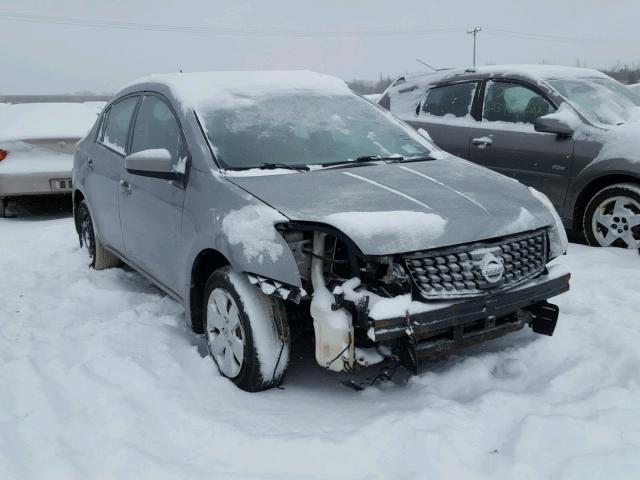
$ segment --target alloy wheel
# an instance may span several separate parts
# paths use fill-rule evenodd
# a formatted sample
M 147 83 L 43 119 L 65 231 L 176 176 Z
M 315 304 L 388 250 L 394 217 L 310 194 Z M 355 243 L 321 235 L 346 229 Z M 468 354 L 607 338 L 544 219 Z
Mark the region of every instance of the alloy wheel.
M 596 209 L 592 217 L 592 228 L 595 238 L 599 245 L 604 247 L 613 246 L 636 249 L 640 247 L 640 203 L 634 199 L 624 196 L 614 196 L 606 199 L 601 202 Z
M 238 376 L 242 368 L 244 357 L 245 336 L 240 317 L 240 312 L 235 301 L 229 292 L 221 288 L 212 290 L 207 303 L 207 325 L 206 338 L 209 351 L 216 362 L 222 374 L 227 377 L 234 378 Z

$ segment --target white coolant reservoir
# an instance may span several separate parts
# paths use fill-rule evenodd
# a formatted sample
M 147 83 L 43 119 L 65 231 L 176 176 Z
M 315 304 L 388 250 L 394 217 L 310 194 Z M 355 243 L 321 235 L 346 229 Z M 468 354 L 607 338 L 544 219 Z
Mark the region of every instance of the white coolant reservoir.
M 334 371 L 341 371 L 352 368 L 354 361 L 354 335 L 351 315 L 344 308 L 333 311 L 331 307 L 334 301 L 334 297 L 325 285 L 323 270 L 323 261 L 325 240 L 326 234 L 314 232 L 313 248 L 314 256 L 312 260 L 311 275 L 314 290 L 310 310 L 314 325 L 316 347 L 315 352 L 317 362 L 322 366 Z

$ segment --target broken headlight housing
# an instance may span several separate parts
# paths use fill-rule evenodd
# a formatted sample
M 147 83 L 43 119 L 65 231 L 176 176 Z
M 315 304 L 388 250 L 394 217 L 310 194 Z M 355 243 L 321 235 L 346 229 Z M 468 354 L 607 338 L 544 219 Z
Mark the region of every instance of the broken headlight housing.
M 554 220 L 554 225 L 548 230 L 549 246 L 549 260 L 551 260 L 566 253 L 568 245 L 568 239 L 565 228 L 559 215 L 550 200 L 546 195 L 531 187 L 529 187 L 530 192 L 549 210 Z

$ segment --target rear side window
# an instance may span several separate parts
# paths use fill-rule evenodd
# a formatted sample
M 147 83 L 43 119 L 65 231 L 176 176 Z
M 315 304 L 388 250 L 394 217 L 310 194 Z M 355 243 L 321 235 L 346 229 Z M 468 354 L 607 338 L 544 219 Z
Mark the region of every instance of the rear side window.
M 515 83 L 492 81 L 487 84 L 484 105 L 483 118 L 487 121 L 501 121 L 513 123 L 533 123 L 538 117 L 546 115 L 555 111 L 555 108 L 541 95 L 535 91 L 525 86 Z
M 470 114 L 477 85 L 476 81 L 469 83 L 461 83 L 431 88 L 428 92 L 421 109 L 424 114 L 441 117 L 445 116 L 464 117 Z
M 108 112 L 105 112 L 106 126 L 101 127 L 101 132 L 99 138 L 100 143 L 117 152 L 123 155 L 126 153 L 126 146 L 129 129 L 134 110 L 139 97 L 129 97 L 118 102 L 111 106 Z
M 181 136 L 181 132 L 179 124 L 173 113 L 169 107 L 160 97 L 154 96 L 145 96 L 138 112 L 134 129 L 131 149 L 131 153 L 149 149 L 165 149 L 170 152 L 175 163 L 180 158 Z

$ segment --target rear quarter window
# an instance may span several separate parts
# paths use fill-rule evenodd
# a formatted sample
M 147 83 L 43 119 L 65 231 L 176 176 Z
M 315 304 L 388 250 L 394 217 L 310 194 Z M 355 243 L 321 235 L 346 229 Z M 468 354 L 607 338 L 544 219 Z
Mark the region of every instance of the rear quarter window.
M 421 109 L 422 114 L 440 117 L 450 116 L 461 118 L 470 115 L 474 97 L 477 86 L 476 82 L 470 83 L 463 83 L 434 87 L 428 90 Z

